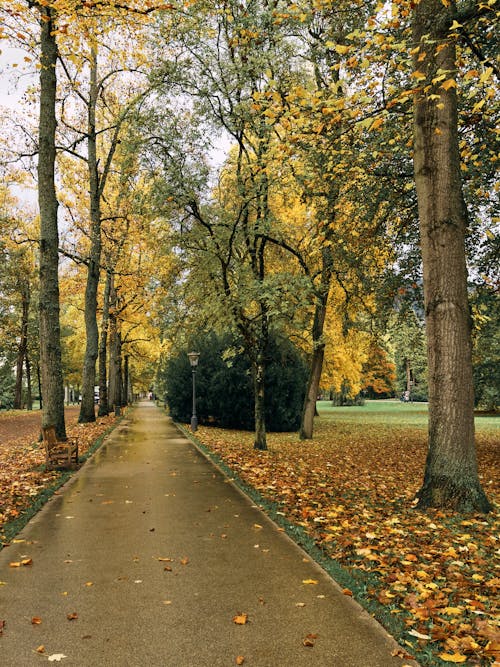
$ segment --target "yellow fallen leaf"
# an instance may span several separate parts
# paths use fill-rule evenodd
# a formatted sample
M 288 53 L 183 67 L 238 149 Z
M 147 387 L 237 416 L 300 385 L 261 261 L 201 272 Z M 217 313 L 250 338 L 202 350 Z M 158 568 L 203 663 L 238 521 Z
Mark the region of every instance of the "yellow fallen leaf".
M 45 646 L 43 645 L 41 645 L 37 647 L 36 652 L 40 653 L 41 654 L 45 652 Z
M 453 79 L 448 79 L 441 84 L 441 87 L 445 90 L 447 90 L 451 88 L 456 88 L 457 86 L 456 81 Z
M 303 584 L 310 585 L 314 585 L 318 584 L 318 581 L 313 579 L 306 579 L 302 581 Z
M 235 624 L 242 625 L 246 624 L 248 620 L 248 615 L 245 613 L 241 613 L 233 617 L 233 621 Z
M 244 656 L 239 655 L 239 657 L 238 655 L 235 661 L 237 666 L 238 665 L 243 665 L 243 664 L 245 660 Z
M 15 568 L 21 567 L 21 562 L 10 562 L 9 565 L 10 567 Z
M 444 609 L 444 613 L 450 615 L 460 615 L 463 611 L 464 610 L 458 607 L 447 607 L 445 608 Z
M 447 654 L 443 653 L 438 656 L 441 660 L 448 662 L 458 663 L 462 663 L 466 661 L 467 657 L 458 653 L 451 654 Z

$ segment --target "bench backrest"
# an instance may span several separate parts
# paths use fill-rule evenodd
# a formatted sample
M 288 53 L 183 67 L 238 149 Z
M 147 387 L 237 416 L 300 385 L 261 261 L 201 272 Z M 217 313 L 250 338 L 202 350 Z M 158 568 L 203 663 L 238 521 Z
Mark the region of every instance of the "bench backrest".
M 42 428 L 43 442 L 49 447 L 53 446 L 57 444 L 57 440 L 56 433 L 54 425 L 50 425 Z

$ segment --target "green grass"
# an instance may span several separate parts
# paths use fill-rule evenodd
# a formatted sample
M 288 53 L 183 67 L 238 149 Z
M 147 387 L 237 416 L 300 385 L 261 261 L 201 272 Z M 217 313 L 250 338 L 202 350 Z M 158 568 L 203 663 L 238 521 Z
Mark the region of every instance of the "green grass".
M 369 400 L 362 406 L 339 407 L 333 406 L 330 401 L 318 401 L 317 405 L 319 414 L 322 419 L 348 423 L 383 424 L 423 428 L 427 428 L 428 420 L 428 403 L 404 403 L 398 400 Z M 500 415 L 480 414 L 475 417 L 476 429 L 490 431 L 500 429 Z

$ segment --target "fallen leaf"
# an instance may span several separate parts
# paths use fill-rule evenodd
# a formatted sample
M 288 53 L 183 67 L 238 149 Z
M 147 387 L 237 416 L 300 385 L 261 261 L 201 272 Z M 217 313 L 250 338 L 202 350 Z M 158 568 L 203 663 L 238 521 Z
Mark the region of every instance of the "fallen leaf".
M 49 656 L 48 657 L 48 661 L 60 661 L 65 658 L 67 657 L 67 656 L 61 653 L 57 653 L 59 654 L 53 654 Z
M 238 656 L 237 657 L 235 661 L 236 665 L 243 665 L 243 664 L 245 660 L 244 656 L 240 656 L 242 655 Z
M 307 635 L 303 641 L 303 645 L 307 647 L 314 647 L 315 641 L 319 635 L 315 634 L 311 634 L 311 633 Z
M 158 557 L 158 559 L 157 560 L 161 562 L 173 562 L 173 559 L 166 557 Z
M 32 617 L 31 622 L 34 625 L 39 625 L 42 623 L 42 619 L 39 617 Z
M 165 605 L 171 605 L 172 603 L 172 601 L 170 600 L 164 600 L 163 603 Z
M 0 637 L 3 633 L 3 629 L 5 628 L 6 622 L 5 620 L 0 620 Z
M 411 655 L 405 650 L 401 647 L 399 647 L 395 649 L 391 652 L 392 657 L 399 657 L 399 658 L 412 660 L 413 656 Z
M 86 587 L 90 587 L 93 586 L 93 582 L 89 581 L 90 582 L 86 582 L 85 585 Z
M 408 634 L 414 637 L 425 640 L 430 640 L 432 636 L 420 633 L 418 631 L 411 629 L 413 630 L 408 631 Z
M 233 617 L 233 621 L 235 624 L 242 625 L 246 624 L 248 620 L 248 615 L 245 613 L 240 613 Z
M 164 571 L 172 572 L 172 567 L 167 565 L 167 566 L 164 567 Z
M 36 652 L 43 654 L 45 651 L 45 646 L 43 645 L 41 645 L 37 647 Z
M 294 604 L 296 605 L 294 606 L 299 607 L 304 607 L 307 605 L 303 602 L 298 602 Z
M 343 592 L 344 595 L 351 597 L 353 597 L 353 593 L 350 589 L 346 588 L 344 588 L 342 592 Z
M 303 582 L 301 583 L 308 585 L 317 585 L 319 582 L 317 580 L 311 579 L 306 579 L 301 581 Z
M 183 557 L 180 561 L 181 565 L 187 565 L 189 562 L 189 558 L 187 557 Z
M 21 562 L 10 562 L 9 565 L 10 567 L 15 568 L 21 567 Z
M 458 663 L 462 663 L 466 661 L 467 660 L 467 656 L 459 654 L 459 653 L 450 654 L 442 653 L 444 654 L 439 654 L 439 658 L 444 661 L 449 662 Z
M 71 621 L 74 620 L 78 619 L 78 615 L 76 612 L 72 612 L 67 614 L 67 619 Z
M 253 526 L 254 529 L 258 530 L 263 528 L 263 526 L 257 523 L 256 522 Z

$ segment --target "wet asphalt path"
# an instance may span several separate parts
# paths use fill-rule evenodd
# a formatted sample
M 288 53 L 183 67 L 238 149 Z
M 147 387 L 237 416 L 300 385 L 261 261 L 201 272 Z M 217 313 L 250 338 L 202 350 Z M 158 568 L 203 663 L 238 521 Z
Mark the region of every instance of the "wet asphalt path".
M 395 647 L 394 641 L 243 495 L 186 439 L 163 413 L 151 403 L 143 403 L 130 412 L 97 453 L 18 535 L 18 540 L 0 552 L 0 620 L 6 621 L 0 641 L 0 666 L 5 667 L 30 667 L 48 662 L 85 667 L 210 667 L 235 665 L 239 655 L 247 667 L 388 667 L 415 663 L 390 656 Z M 32 564 L 13 568 L 9 563 L 32 559 Z M 247 615 L 247 623 L 235 624 L 234 617 Z

